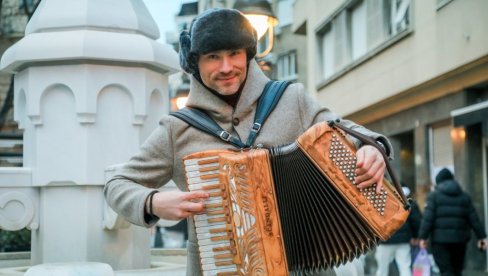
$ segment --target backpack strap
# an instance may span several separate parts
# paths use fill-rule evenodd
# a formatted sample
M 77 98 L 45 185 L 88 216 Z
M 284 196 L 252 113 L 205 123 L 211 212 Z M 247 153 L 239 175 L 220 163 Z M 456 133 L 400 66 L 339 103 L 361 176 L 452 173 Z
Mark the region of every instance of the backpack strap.
M 253 125 L 249 134 L 246 144 L 247 146 L 251 146 L 254 142 L 260 131 L 262 126 L 269 115 L 273 110 L 276 106 L 284 92 L 288 86 L 292 82 L 286 81 L 278 81 L 270 80 L 266 85 L 261 96 L 260 97 L 257 106 Z
M 285 81 L 275 81 L 271 80 L 266 85 L 261 96 L 260 97 L 257 106 L 253 125 L 249 134 L 246 144 L 245 144 L 237 137 L 232 136 L 231 134 L 224 130 L 207 114 L 202 110 L 195 108 L 186 107 L 170 114 L 184 121 L 190 125 L 206 133 L 217 137 L 239 148 L 247 148 L 252 146 L 262 126 L 269 115 L 276 106 L 284 91 L 291 82 Z

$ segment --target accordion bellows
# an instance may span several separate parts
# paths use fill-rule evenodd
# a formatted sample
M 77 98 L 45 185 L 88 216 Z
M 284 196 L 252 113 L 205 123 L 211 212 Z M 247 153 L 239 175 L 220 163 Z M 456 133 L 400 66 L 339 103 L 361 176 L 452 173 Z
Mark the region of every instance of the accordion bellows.
M 359 190 L 354 183 L 356 160 L 354 147 L 343 132 L 325 123 L 321 123 L 312 127 L 299 137 L 295 143 L 268 149 L 253 149 L 242 151 L 217 150 L 195 153 L 184 158 L 189 190 L 204 190 L 211 194 L 206 204 L 206 214 L 194 216 L 203 275 L 287 275 L 291 273 L 302 274 L 329 268 L 349 261 L 375 247 L 380 240 L 386 240 L 403 225 L 409 214 L 405 207 L 404 199 L 386 179 L 381 193 L 375 193 L 375 186 Z

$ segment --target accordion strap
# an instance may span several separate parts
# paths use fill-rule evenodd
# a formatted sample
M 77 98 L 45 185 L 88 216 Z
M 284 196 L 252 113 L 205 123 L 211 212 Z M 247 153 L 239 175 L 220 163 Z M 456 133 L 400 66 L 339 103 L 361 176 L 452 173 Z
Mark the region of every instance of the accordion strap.
M 228 132 L 221 128 L 207 113 L 202 110 L 195 108 L 186 107 L 170 114 L 184 121 L 190 125 L 208 134 L 218 137 L 227 142 L 239 148 L 247 148 L 252 146 L 262 126 L 269 115 L 276 106 L 280 98 L 289 84 L 291 83 L 287 81 L 276 81 L 270 80 L 266 85 L 260 98 L 259 99 L 253 125 L 251 128 L 246 144 L 245 144 L 237 137 L 233 136 Z
M 384 149 L 374 139 L 363 134 L 350 128 L 345 127 L 339 123 L 339 119 L 335 121 L 329 121 L 328 123 L 330 127 L 334 127 L 338 128 L 342 130 L 346 133 L 358 139 L 364 144 L 372 146 L 378 149 L 382 155 L 385 161 L 386 167 L 389 174 L 397 192 L 400 196 L 404 204 L 404 209 L 410 209 L 410 201 L 406 197 L 403 191 L 396 175 L 391 165 Z

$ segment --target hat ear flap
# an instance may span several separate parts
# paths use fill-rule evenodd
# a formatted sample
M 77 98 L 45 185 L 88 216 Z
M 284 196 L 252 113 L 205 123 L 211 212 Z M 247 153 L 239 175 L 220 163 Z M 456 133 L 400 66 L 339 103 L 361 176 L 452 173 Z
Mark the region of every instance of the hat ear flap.
M 257 45 L 258 39 L 257 32 L 253 27 L 251 28 L 253 39 L 254 37 L 254 46 L 252 47 L 250 47 L 248 55 L 250 55 L 247 57 L 249 61 L 250 60 L 252 59 L 256 56 L 257 50 Z
M 192 64 L 190 52 L 191 48 L 191 38 L 188 32 L 186 31 L 182 31 L 180 35 L 179 41 L 180 45 L 179 54 L 180 65 L 183 70 L 188 73 L 192 74 L 194 69 L 193 67 L 192 69 Z

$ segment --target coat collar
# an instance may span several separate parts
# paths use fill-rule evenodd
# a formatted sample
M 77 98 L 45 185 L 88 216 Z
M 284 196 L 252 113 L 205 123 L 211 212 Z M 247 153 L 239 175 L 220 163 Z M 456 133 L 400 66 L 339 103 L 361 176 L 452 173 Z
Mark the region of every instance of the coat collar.
M 220 121 L 230 121 L 233 115 L 238 117 L 247 115 L 252 111 L 264 88 L 264 87 L 269 80 L 264 74 L 255 60 L 253 58 L 249 63 L 247 80 L 244 86 L 239 100 L 236 105 L 235 110 L 225 102 L 212 93 L 193 76 L 191 76 L 190 83 L 190 91 L 187 106 L 206 110 L 211 116 Z

